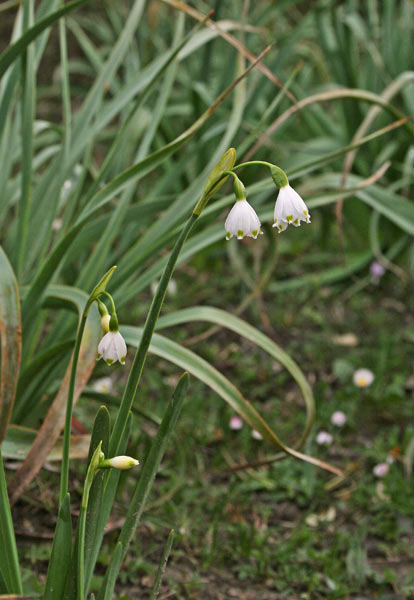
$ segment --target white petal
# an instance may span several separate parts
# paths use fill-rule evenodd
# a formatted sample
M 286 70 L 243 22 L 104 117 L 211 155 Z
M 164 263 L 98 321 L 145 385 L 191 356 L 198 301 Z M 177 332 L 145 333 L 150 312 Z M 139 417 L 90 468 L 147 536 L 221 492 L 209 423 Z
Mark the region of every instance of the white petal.
M 226 239 L 230 239 L 233 235 L 240 239 L 246 236 L 255 238 L 259 235 L 261 226 L 260 221 L 256 213 L 249 203 L 245 200 L 237 200 L 230 212 L 225 222 Z
M 116 332 L 116 337 L 114 338 L 114 342 L 116 350 L 117 358 L 121 364 L 125 364 L 125 358 L 127 353 L 127 349 L 126 344 L 123 337 L 122 336 L 119 332 Z
M 280 188 L 276 202 L 274 212 L 274 222 L 273 226 L 278 228 L 279 232 L 283 231 L 286 227 L 281 227 L 282 223 L 291 224 L 297 227 L 303 221 L 310 223 L 310 215 L 307 207 L 300 195 L 289 185 Z
M 98 354 L 103 355 L 105 354 L 107 347 L 110 342 L 110 332 L 109 332 L 105 334 L 101 340 L 98 346 Z

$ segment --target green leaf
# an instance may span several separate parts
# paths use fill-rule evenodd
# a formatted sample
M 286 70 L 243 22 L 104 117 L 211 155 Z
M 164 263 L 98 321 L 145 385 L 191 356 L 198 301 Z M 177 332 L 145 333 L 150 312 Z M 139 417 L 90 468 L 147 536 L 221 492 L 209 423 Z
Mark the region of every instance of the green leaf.
M 0 445 L 5 435 L 11 414 L 16 390 L 20 366 L 21 350 L 21 329 L 19 296 L 16 279 L 6 255 L 0 246 L 0 321 L 1 355 L 0 402 Z
M 236 158 L 236 151 L 233 147 L 226 151 L 210 174 L 204 187 L 202 195 L 194 210 L 194 214 L 200 214 L 209 200 L 222 186 L 229 177 L 223 177 L 223 173 L 230 170 L 234 165 Z M 218 181 L 216 185 L 213 184 Z
M 120 471 L 116 469 L 109 469 L 109 472 L 105 474 L 104 481 L 104 487 L 100 496 L 97 493 L 94 498 L 94 503 L 96 503 L 97 509 L 91 503 L 89 508 L 91 512 L 97 510 L 98 518 L 96 524 L 91 532 L 91 541 L 88 545 L 90 551 L 85 564 L 85 589 L 88 591 L 92 577 L 94 568 L 101 546 L 105 528 L 107 522 L 112 508 L 120 476 Z M 129 436 L 132 420 L 132 413 L 129 412 L 125 428 L 119 447 L 119 455 L 125 454 Z M 71 595 L 65 595 L 65 600 L 69 599 L 76 600 L 76 596 L 72 588 Z
M 313 457 L 300 452 L 295 448 L 302 443 L 309 433 L 314 418 L 313 397 L 311 390 L 306 393 L 307 411 L 307 420 L 304 431 L 294 448 L 290 447 L 283 443 L 273 430 L 252 405 L 231 382 L 209 363 L 191 351 L 161 335 L 154 333 L 150 344 L 149 351 L 184 369 L 195 376 L 207 385 L 227 402 L 251 427 L 257 431 L 276 448 L 289 455 L 339 475 L 343 475 L 339 469 Z M 294 373 L 298 383 L 303 375 L 290 357 L 276 347 L 270 351 L 275 353 L 292 374 Z M 127 344 L 135 346 L 139 344 L 142 333 L 142 329 L 135 327 L 125 326 L 120 328 Z M 250 340 L 252 332 L 257 332 L 259 339 L 258 345 L 262 345 L 261 335 L 268 340 L 263 334 L 251 326 L 245 323 L 244 334 Z M 302 394 L 308 385 L 305 379 L 300 383 Z M 218 311 L 224 313 L 226 322 L 230 322 L 229 315 L 224 311 Z M 278 454 L 271 460 L 280 459 L 283 455 Z
M 2 456 L 0 447 L 0 554 L 1 558 L 0 565 L 0 573 L 9 593 L 22 594 L 22 588 L 17 550 L 12 518 L 10 508 Z
M 305 428 L 302 437 L 295 447 L 300 447 L 308 437 L 314 421 L 315 411 L 314 400 L 312 390 L 303 373 L 295 361 L 271 339 L 256 328 L 239 318 L 226 311 L 212 307 L 204 306 L 197 306 L 168 314 L 160 317 L 157 323 L 156 330 L 194 321 L 206 321 L 230 330 L 250 341 L 261 348 L 287 369 L 299 386 L 306 406 L 307 416 Z M 242 408 L 247 417 L 246 404 L 238 402 L 238 409 Z M 259 432 L 269 439 L 269 434 L 263 430 Z
M 70 508 L 70 495 L 67 493 L 61 505 L 55 532 L 49 566 L 43 600 L 60 600 L 62 599 L 71 562 L 72 542 L 72 524 Z
M 6 49 L 0 56 L 0 78 L 1 78 L 10 65 L 22 54 L 30 43 L 46 29 L 52 25 L 60 18 L 87 1 L 88 0 L 74 0 L 67 4 L 38 22 L 32 27 L 26 31 L 24 35 L 20 37 L 17 41 Z
M 171 530 L 168 537 L 158 568 L 156 577 L 153 588 L 151 593 L 150 600 L 156 600 L 158 593 L 159 587 L 164 573 L 175 536 L 175 531 Z
M 113 594 L 117 576 L 121 565 L 123 554 L 123 547 L 121 542 L 118 542 L 115 547 L 115 549 L 113 552 L 108 570 L 108 575 L 98 594 L 97 600 L 110 600 L 113 598 Z
M 160 464 L 175 428 L 185 399 L 188 387 L 189 379 L 188 373 L 184 373 L 181 377 L 177 385 L 164 417 L 145 461 L 138 481 L 135 488 L 125 520 L 125 522 L 121 530 L 118 541 L 122 543 L 123 547 L 123 555 L 124 557 L 142 515 Z
M 104 275 L 97 284 L 92 291 L 90 295 L 90 300 L 89 298 L 88 304 L 90 304 L 100 296 L 106 289 L 106 287 L 113 273 L 117 266 L 112 266 Z
M 2 450 L 4 457 L 16 460 L 24 460 L 37 436 L 38 432 L 34 429 L 11 424 L 8 428 L 2 446 Z M 81 435 L 71 435 L 70 457 L 74 459 L 85 459 L 88 454 L 88 449 L 90 442 L 90 434 L 83 434 Z M 59 438 L 47 457 L 47 461 L 52 462 L 62 461 L 62 438 Z

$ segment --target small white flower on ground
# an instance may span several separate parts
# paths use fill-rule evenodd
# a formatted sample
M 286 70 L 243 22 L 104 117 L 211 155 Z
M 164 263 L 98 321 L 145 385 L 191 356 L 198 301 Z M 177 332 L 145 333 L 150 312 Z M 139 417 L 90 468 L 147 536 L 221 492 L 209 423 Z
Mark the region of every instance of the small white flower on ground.
M 376 477 L 383 477 L 388 473 L 389 469 L 389 465 L 386 463 L 379 463 L 373 468 L 373 472 Z
M 370 386 L 373 382 L 375 377 L 373 372 L 366 368 L 362 368 L 355 371 L 353 375 L 353 381 L 354 385 L 358 387 L 363 388 Z
M 373 277 L 377 279 L 381 278 L 385 273 L 385 269 L 383 265 L 379 262 L 377 261 L 373 261 L 370 266 L 370 272 Z
M 94 382 L 93 389 L 98 392 L 101 393 L 107 393 L 111 391 L 113 386 L 112 381 L 110 377 L 104 377 L 99 379 L 98 379 Z
M 135 459 L 128 456 L 118 456 L 105 460 L 105 464 L 111 467 L 121 470 L 127 470 L 139 464 L 139 461 Z
M 238 240 L 241 239 L 245 236 L 256 238 L 261 232 L 261 223 L 255 211 L 245 198 L 236 201 L 225 222 L 226 239 L 229 240 L 232 236 L 236 236 Z
M 333 441 L 333 436 L 327 432 L 325 431 L 321 431 L 317 434 L 316 441 L 319 445 L 331 445 Z
M 310 224 L 310 214 L 305 203 L 299 194 L 288 184 L 280 188 L 276 202 L 274 212 L 274 220 L 273 227 L 276 227 L 279 233 L 285 230 L 289 224 L 299 227 L 302 220 L 303 221 Z
M 252 438 L 253 438 L 257 440 L 262 440 L 263 438 L 263 436 L 256 430 L 252 430 L 252 434 L 251 432 Z
M 341 411 L 336 411 L 332 414 L 331 419 L 331 423 L 337 427 L 341 427 L 346 423 L 347 419 L 345 414 Z
M 110 331 L 104 335 L 99 344 L 98 348 L 97 361 L 102 357 L 109 366 L 118 361 L 122 364 L 125 364 L 127 349 L 124 339 L 119 331 Z
M 242 429 L 243 425 L 243 421 L 240 417 L 236 416 L 234 416 L 230 419 L 229 424 L 229 428 L 233 430 L 238 430 Z

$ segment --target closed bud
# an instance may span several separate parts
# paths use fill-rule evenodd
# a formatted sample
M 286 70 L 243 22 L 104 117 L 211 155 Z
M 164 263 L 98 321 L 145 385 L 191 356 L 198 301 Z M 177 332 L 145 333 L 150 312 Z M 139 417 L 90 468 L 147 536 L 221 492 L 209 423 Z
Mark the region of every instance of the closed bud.
M 121 456 L 117 456 L 112 458 L 103 460 L 99 465 L 100 468 L 115 468 L 119 470 L 127 470 L 136 466 L 139 464 L 139 461 L 131 457 L 127 456 Z

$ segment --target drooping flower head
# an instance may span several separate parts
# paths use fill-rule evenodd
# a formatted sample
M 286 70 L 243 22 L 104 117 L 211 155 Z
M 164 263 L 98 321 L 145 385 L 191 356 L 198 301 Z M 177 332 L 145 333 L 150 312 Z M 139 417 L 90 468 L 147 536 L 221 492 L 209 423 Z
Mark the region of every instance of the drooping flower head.
M 103 337 L 98 345 L 97 360 L 101 358 L 110 366 L 111 365 L 118 361 L 124 366 L 127 350 L 125 341 L 118 329 L 118 319 L 114 313 L 111 317 L 109 324 L 109 330 Z
M 261 223 L 255 211 L 245 198 L 244 200 L 237 200 L 230 212 L 225 222 L 226 238 L 228 240 L 233 236 L 237 237 L 237 239 L 243 239 L 244 236 L 255 238 L 260 234 Z
M 98 347 L 97 361 L 102 357 L 109 366 L 118 361 L 124 366 L 127 350 L 126 343 L 119 331 L 108 331 L 101 340 Z
M 276 227 L 279 233 L 285 230 L 289 224 L 299 227 L 302 222 L 310 223 L 310 213 L 305 203 L 301 197 L 289 184 L 286 174 L 279 168 L 275 166 L 271 170 L 272 177 L 279 190 L 278 196 L 276 202 L 274 212 L 274 220 L 273 227 Z
M 276 202 L 274 212 L 274 220 L 273 227 L 276 227 L 279 233 L 285 230 L 289 224 L 298 227 L 302 221 L 309 223 L 311 222 L 308 209 L 305 203 L 299 194 L 288 184 L 280 189 Z
M 234 187 L 237 200 L 226 219 L 225 223 L 226 239 L 228 240 L 233 236 L 237 237 L 237 239 L 242 239 L 246 236 L 256 239 L 261 232 L 261 223 L 255 211 L 246 199 L 246 194 L 244 186 L 240 180 L 236 176 Z

